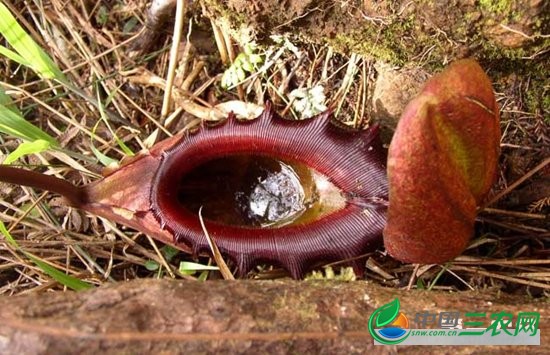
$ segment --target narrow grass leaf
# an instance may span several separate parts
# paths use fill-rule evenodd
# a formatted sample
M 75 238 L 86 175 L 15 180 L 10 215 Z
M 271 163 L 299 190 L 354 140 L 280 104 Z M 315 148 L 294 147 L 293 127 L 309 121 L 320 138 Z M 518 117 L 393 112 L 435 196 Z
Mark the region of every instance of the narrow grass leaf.
M 192 275 L 197 271 L 213 271 L 218 270 L 220 269 L 216 266 L 210 266 L 192 262 L 182 261 L 179 266 L 179 272 L 183 273 L 184 274 Z
M 29 253 L 23 251 L 24 254 L 39 268 L 45 273 L 60 283 L 76 291 L 79 291 L 92 288 L 93 285 L 72 276 L 66 274 L 48 264 Z M 18 244 L 7 229 L 2 221 L 0 221 L 0 231 L 6 240 L 12 247 L 16 249 L 20 249 Z
M 95 146 L 91 145 L 91 149 L 93 153 L 100 163 L 105 166 L 112 166 L 118 164 L 118 161 L 114 159 L 109 157 L 98 150 Z
M 92 288 L 94 286 L 90 284 L 75 277 L 66 274 L 56 268 L 29 254 L 25 253 L 42 271 L 51 277 L 58 282 L 67 287 L 75 291 L 80 291 Z
M 19 24 L 5 5 L 0 2 L 0 33 L 4 36 L 6 40 L 15 50 L 23 60 L 23 63 L 13 58 L 9 58 L 16 61 L 23 65 L 28 66 L 42 78 L 51 79 L 55 79 L 63 83 L 67 82 L 65 76 L 53 61 L 47 54 L 25 31 Z
M 0 55 L 4 56 L 9 59 L 15 62 L 30 68 L 31 64 L 28 61 L 15 52 L 3 46 L 0 46 Z
M 113 98 L 116 91 L 112 91 L 108 97 L 105 104 L 100 100 L 99 91 L 100 90 L 96 90 L 97 94 L 98 108 L 99 109 L 101 118 L 113 136 L 119 147 L 123 150 L 125 154 L 131 157 L 135 155 L 132 151 L 117 135 L 115 131 L 111 127 L 107 115 L 105 111 L 105 105 L 109 104 Z
M 39 153 L 47 150 L 51 147 L 51 143 L 45 140 L 39 139 L 38 140 L 26 142 L 21 143 L 16 149 L 7 156 L 3 163 L 4 164 L 10 164 L 22 157 L 31 154 Z
M 15 112 L 11 109 L 5 106 L 0 105 L 0 131 L 9 135 L 20 138 L 27 141 L 33 141 L 39 139 L 49 142 L 52 146 L 57 146 L 58 144 L 54 138 L 50 136 L 39 128 L 26 121 L 19 112 Z
M 19 247 L 17 243 L 13 237 L 11 235 L 5 226 L 5 225 L 1 220 L 0 223 L 0 234 L 1 232 L 4 236 L 4 237 L 6 240 L 12 247 L 17 248 Z
M 91 142 L 90 146 L 93 153 L 100 163 L 104 165 L 105 166 L 112 166 L 119 163 L 114 159 L 109 157 L 101 152 L 95 147 L 94 143 L 95 137 L 95 133 L 99 125 L 100 121 L 97 121 L 91 131 L 91 139 L 90 137 Z
M 13 112 L 20 115 L 19 111 L 13 102 L 10 96 L 6 94 L 4 89 L 0 86 L 0 106 L 3 106 Z

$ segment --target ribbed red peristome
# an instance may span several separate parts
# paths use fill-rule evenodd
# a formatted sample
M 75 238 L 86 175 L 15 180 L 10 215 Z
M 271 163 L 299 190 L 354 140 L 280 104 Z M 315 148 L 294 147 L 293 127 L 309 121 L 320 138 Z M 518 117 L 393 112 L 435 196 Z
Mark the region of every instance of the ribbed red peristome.
M 223 124 L 210 128 L 201 128 L 197 133 L 188 135 L 171 149 L 163 153 L 160 166 L 155 175 L 150 196 L 152 210 L 162 226 L 173 232 L 176 241 L 188 244 L 195 253 L 209 252 L 209 248 L 197 215 L 182 209 L 177 200 L 177 183 L 182 175 L 204 162 L 234 154 L 251 154 L 298 161 L 325 175 L 351 199 L 344 209 L 304 225 L 289 225 L 277 228 L 262 228 L 231 226 L 205 220 L 206 228 L 221 252 L 235 262 L 241 275 L 260 262 L 270 262 L 284 267 L 297 279 L 309 268 L 320 262 L 330 262 L 354 257 L 373 250 L 380 245 L 386 218 L 386 203 L 388 191 L 385 161 L 385 152 L 381 145 L 376 127 L 359 133 L 343 130 L 330 123 L 330 113 L 326 112 L 308 120 L 300 121 L 285 120 L 273 112 L 268 105 L 266 109 L 258 118 L 251 121 L 238 121 L 231 117 Z

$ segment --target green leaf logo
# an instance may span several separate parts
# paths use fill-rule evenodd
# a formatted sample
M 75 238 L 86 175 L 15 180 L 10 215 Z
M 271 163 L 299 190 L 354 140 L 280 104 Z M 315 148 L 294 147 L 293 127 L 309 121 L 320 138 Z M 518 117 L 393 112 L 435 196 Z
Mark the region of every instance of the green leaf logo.
M 396 297 L 394 300 L 384 305 L 376 310 L 374 314 L 377 314 L 375 325 L 377 327 L 383 327 L 393 322 L 398 315 L 400 306 L 399 300 Z
M 406 339 L 410 335 L 410 331 L 403 337 L 398 339 L 392 340 L 385 338 L 378 333 L 375 328 L 381 328 L 390 324 L 398 317 L 400 308 L 400 302 L 396 297 L 394 300 L 376 309 L 370 317 L 368 323 L 368 328 L 369 332 L 374 339 L 380 343 L 386 345 L 394 345 L 400 343 Z

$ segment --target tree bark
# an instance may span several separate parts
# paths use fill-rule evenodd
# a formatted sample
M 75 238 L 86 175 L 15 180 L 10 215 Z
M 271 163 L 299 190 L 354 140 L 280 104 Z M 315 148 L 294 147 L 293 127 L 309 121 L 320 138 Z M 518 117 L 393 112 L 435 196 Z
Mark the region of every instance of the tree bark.
M 492 292 L 476 293 L 472 292 L 454 293 L 394 290 L 367 282 L 339 283 L 335 282 L 263 281 L 218 281 L 202 282 L 159 280 L 137 280 L 77 293 L 46 293 L 0 298 L 0 354 L 129 353 L 342 353 L 348 354 L 369 352 L 384 353 L 404 352 L 418 354 L 433 350 L 426 347 L 374 346 L 367 327 L 369 317 L 375 309 L 398 297 L 401 303 L 401 311 L 413 319 L 415 312 L 426 311 L 434 313 L 443 311 L 486 312 L 488 317 L 493 312 L 505 311 L 516 315 L 521 311 L 540 311 L 541 347 L 519 347 L 438 347 L 437 351 L 466 353 L 479 352 L 496 354 L 506 349 L 519 353 L 541 354 L 550 352 L 550 312 L 547 301 L 538 301 L 501 295 Z

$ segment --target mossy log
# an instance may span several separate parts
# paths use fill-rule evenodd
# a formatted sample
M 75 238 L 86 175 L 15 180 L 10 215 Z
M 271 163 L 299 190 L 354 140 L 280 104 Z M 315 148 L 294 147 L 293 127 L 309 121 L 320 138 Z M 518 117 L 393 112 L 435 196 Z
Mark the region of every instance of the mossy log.
M 513 347 L 515 353 L 541 354 L 550 352 L 550 310 L 547 302 L 507 296 L 488 291 L 455 293 L 398 290 L 385 288 L 370 282 L 238 281 L 233 282 L 219 281 L 202 282 L 159 280 L 136 280 L 77 293 L 48 293 L 0 298 L 0 354 L 129 353 L 336 353 L 349 354 L 370 352 L 383 353 L 403 352 L 422 355 L 430 349 L 424 347 L 374 346 L 367 327 L 369 317 L 375 309 L 398 297 L 401 304 L 401 310 L 411 317 L 417 312 L 426 311 L 485 312 L 489 315 L 494 312 L 505 311 L 516 315 L 521 311 L 540 312 L 541 346 Z M 501 353 L 512 348 L 495 346 L 477 347 L 470 346 L 456 347 L 437 347 L 443 353 L 471 353 L 477 351 L 487 354 Z

